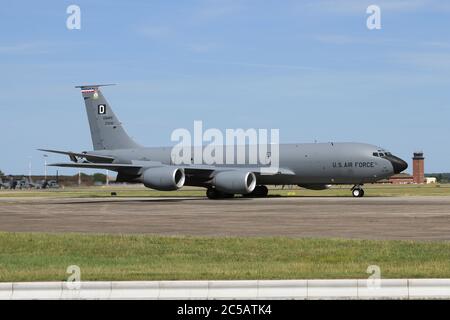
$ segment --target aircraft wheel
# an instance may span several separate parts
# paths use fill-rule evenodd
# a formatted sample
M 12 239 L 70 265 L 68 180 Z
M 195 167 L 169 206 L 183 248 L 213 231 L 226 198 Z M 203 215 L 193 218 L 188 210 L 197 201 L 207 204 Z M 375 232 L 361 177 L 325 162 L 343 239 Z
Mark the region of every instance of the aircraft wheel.
M 268 193 L 268 189 L 266 186 L 262 185 L 259 185 L 255 187 L 255 188 L 251 193 L 245 194 L 242 196 L 252 198 L 263 197 L 267 197 Z
M 206 197 L 207 195 L 208 199 L 218 199 L 218 192 L 213 188 L 208 188 L 206 192 Z
M 352 191 L 353 198 L 354 197 L 363 197 L 364 195 L 364 190 L 359 188 L 354 188 Z
M 219 191 L 214 188 L 208 188 L 206 192 L 206 196 L 210 199 L 216 199 L 233 198 L 234 196 L 234 194 L 222 193 L 224 192 Z
M 230 198 L 234 198 L 234 194 L 226 193 L 222 193 L 222 198 L 228 199 Z
M 268 193 L 268 188 L 266 186 L 262 185 L 258 186 L 256 186 L 254 192 L 256 197 L 267 197 Z
M 259 189 L 258 190 L 257 193 L 259 197 L 267 197 L 269 191 L 267 187 L 263 185 L 255 187 Z

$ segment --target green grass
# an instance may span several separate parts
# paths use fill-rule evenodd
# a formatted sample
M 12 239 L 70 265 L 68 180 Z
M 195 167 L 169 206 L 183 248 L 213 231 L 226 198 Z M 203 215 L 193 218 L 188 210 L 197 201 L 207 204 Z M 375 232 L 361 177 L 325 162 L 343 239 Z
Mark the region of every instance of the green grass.
M 365 195 L 367 197 L 386 197 L 409 196 L 450 196 L 450 184 L 408 185 L 368 184 L 370 185 L 364 185 Z M 309 190 L 298 188 L 290 190 L 271 190 L 270 195 L 290 196 L 305 196 L 312 197 L 310 196 L 345 197 L 351 197 L 351 191 L 350 193 L 351 186 L 334 186 L 330 189 L 315 191 L 317 190 Z
M 0 190 L 0 198 L 15 197 L 51 197 L 74 198 L 111 197 L 111 192 L 116 192 L 118 197 L 205 197 L 205 189 L 199 188 L 186 187 L 177 191 L 160 191 L 139 187 L 109 186 L 111 187 L 90 187 L 70 188 L 50 190 L 18 190 L 14 191 L 6 190 Z M 450 196 L 450 184 L 424 185 L 384 185 L 370 184 L 364 186 L 366 197 L 374 197 L 387 196 L 391 197 L 398 196 Z M 351 197 L 350 186 L 334 186 L 330 189 L 318 191 L 314 190 L 309 190 L 297 187 L 292 189 L 271 188 L 269 195 L 274 196 L 279 196 L 300 197 L 304 196 L 309 197 L 332 197 L 336 196 L 341 197 Z
M 90 235 L 68 234 L 6 233 L 0 233 L 0 281 L 58 281 L 67 279 L 66 269 L 70 265 L 78 265 L 81 269 L 82 280 L 168 280 L 191 279 L 258 279 L 367 278 L 366 270 L 369 265 L 380 265 L 382 278 L 433 278 L 450 277 L 450 242 L 372 241 L 362 240 L 314 239 L 269 238 L 219 238 L 167 237 L 136 235 Z

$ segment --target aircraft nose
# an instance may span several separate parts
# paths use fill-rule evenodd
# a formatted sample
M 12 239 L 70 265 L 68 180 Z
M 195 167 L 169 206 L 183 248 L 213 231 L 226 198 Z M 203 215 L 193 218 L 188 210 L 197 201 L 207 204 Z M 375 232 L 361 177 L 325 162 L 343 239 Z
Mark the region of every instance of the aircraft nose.
M 408 165 L 405 161 L 400 158 L 393 155 L 390 155 L 386 156 L 386 159 L 390 161 L 393 167 L 395 175 L 396 174 L 400 173 L 403 171 L 407 169 Z

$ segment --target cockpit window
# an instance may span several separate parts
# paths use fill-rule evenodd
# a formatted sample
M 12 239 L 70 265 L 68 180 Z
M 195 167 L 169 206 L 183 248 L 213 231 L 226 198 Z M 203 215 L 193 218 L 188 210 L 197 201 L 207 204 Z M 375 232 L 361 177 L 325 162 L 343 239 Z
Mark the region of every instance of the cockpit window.
M 383 157 L 391 155 L 391 153 L 389 152 L 373 152 L 373 156 L 378 157 Z

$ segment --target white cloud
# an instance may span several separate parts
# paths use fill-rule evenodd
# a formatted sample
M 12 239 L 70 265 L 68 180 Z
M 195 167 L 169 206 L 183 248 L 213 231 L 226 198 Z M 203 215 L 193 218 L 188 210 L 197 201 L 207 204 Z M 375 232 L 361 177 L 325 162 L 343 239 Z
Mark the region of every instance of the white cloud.
M 357 45 L 391 45 L 398 46 L 412 44 L 414 45 L 416 43 L 411 43 L 403 39 L 394 38 L 386 37 L 368 37 L 348 35 L 336 34 L 322 34 L 313 36 L 312 35 L 312 39 L 325 44 L 340 45 L 348 45 L 352 44 Z
M 52 41 L 30 40 L 14 43 L 10 44 L 4 44 L 0 45 L 0 54 L 7 55 L 7 54 L 18 55 L 53 54 L 68 50 L 68 48 L 75 46 L 80 46 L 88 44 L 84 41 Z
M 360 44 L 363 45 L 377 45 L 404 46 L 412 46 L 416 48 L 427 48 L 436 50 L 437 49 L 450 49 L 450 42 L 443 41 L 437 40 L 421 41 L 407 40 L 402 38 L 386 37 L 368 37 L 348 35 L 338 34 L 320 34 L 318 35 L 313 35 L 312 38 L 314 40 L 325 44 L 340 45 Z
M 216 43 L 193 43 L 188 46 L 188 49 L 193 52 L 198 53 L 206 53 L 217 50 L 220 46 Z
M 450 48 L 450 42 L 438 41 L 425 41 L 420 44 L 426 47 L 440 48 L 445 49 Z
M 315 70 L 315 68 L 305 66 L 297 65 L 280 64 L 264 63 L 252 63 L 233 61 L 229 61 L 207 60 L 200 60 L 198 61 L 193 61 L 197 63 L 203 63 L 236 66 L 255 68 L 259 68 L 282 69 L 305 70 Z
M 310 0 L 298 4 L 298 10 L 311 10 L 319 12 L 330 12 L 336 14 L 347 14 L 351 15 L 356 14 L 365 14 L 366 10 L 369 5 L 376 5 L 380 6 L 381 10 L 385 10 L 391 12 L 405 12 L 414 11 L 422 9 L 442 10 L 442 5 L 435 0 Z
M 322 43 L 330 44 L 343 45 L 357 43 L 361 43 L 361 41 L 367 41 L 367 40 L 357 37 L 346 35 L 331 34 L 327 35 L 319 35 L 312 37 L 316 40 Z
M 42 44 L 37 43 L 33 43 L 29 42 L 31 43 L 20 43 L 9 45 L 4 45 L 0 46 L 0 54 L 31 54 L 48 53 L 48 50 L 44 48 Z
M 426 69 L 430 69 L 434 71 L 444 71 L 446 72 L 450 70 L 450 53 L 423 52 L 421 53 L 402 53 L 396 54 L 392 56 L 392 60 L 398 63 L 406 64 L 417 68 Z
M 238 13 L 243 9 L 242 2 L 227 0 L 208 0 L 203 2 L 203 4 L 194 14 L 194 19 L 207 20 L 211 20 L 232 15 Z

